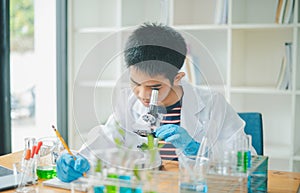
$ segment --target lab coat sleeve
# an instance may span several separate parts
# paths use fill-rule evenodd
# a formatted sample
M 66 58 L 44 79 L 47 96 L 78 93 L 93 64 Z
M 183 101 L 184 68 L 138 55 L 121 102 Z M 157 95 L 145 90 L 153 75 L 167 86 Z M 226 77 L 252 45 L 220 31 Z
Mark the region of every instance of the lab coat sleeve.
M 207 136 L 211 150 L 212 155 L 210 156 L 214 159 L 222 159 L 224 155 L 224 152 L 228 152 L 236 149 L 236 142 L 239 137 L 245 136 L 244 129 L 245 123 L 238 115 L 232 107 L 220 93 L 214 93 L 210 105 L 211 105 L 210 118 L 207 131 Z M 254 154 L 255 152 L 253 146 L 251 149 Z
M 107 162 L 112 163 L 116 161 L 117 157 L 111 159 L 108 155 L 107 152 L 111 154 L 114 152 L 118 155 L 125 155 L 122 157 L 127 157 L 127 162 L 134 162 L 143 163 L 144 167 L 155 168 L 161 164 L 161 160 L 157 151 L 156 159 L 152 162 L 149 162 L 147 155 L 148 155 L 138 149 L 136 146 L 146 142 L 146 138 L 143 138 L 131 132 L 124 130 L 120 131 L 121 128 L 115 126 L 116 122 L 112 115 L 108 120 L 108 121 L 105 125 L 101 125 L 94 128 L 89 132 L 88 136 L 88 140 L 84 144 L 79 151 L 79 153 L 89 160 L 92 166 L 94 158 L 99 158 Z M 131 164 L 127 164 L 126 168 Z M 120 163 L 114 163 L 117 164 L 122 164 Z
M 93 152 L 106 149 L 111 148 L 117 147 L 116 142 L 117 141 L 121 143 L 123 143 L 124 139 L 122 135 L 122 131 L 120 131 L 113 125 L 116 125 L 116 121 L 114 119 L 112 115 L 111 115 L 105 125 L 101 125 L 97 126 L 90 130 L 90 132 L 88 133 L 86 141 L 82 146 L 79 151 L 80 154 L 85 156 L 86 157 L 90 157 Z
M 97 126 L 91 130 L 88 134 L 87 140 L 86 141 L 82 146 L 78 152 L 86 157 L 90 157 L 93 154 L 98 151 L 105 150 L 111 148 L 121 147 L 127 149 L 131 149 L 136 150 L 137 146 L 142 144 L 146 142 L 146 139 L 136 135 L 135 133 L 126 130 L 120 127 L 120 126 L 113 115 L 111 115 L 105 125 L 101 125 Z

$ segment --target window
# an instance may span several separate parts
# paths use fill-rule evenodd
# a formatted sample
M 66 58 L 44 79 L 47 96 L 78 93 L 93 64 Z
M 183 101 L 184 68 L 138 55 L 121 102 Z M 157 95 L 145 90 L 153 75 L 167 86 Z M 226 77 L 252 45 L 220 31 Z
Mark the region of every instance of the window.
M 56 125 L 57 110 L 56 91 L 56 1 L 50 0 L 41 1 L 29 0 L 11 0 L 10 3 L 10 81 L 11 95 L 11 121 L 12 152 L 22 150 L 24 146 L 24 138 L 29 136 L 38 138 L 46 136 L 53 136 L 54 134 L 51 125 Z

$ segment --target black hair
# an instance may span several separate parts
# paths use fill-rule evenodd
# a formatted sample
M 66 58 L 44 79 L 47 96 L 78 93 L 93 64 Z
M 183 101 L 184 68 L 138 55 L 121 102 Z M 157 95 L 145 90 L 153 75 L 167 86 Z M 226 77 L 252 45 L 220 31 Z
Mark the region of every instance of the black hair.
M 151 76 L 159 75 L 163 75 L 170 80 L 171 83 L 173 83 L 174 78 L 183 65 L 186 55 L 187 50 L 185 41 L 181 34 L 170 27 L 165 25 L 152 23 L 144 23 L 131 34 L 127 40 L 124 54 L 127 67 L 133 66 L 137 69 Z

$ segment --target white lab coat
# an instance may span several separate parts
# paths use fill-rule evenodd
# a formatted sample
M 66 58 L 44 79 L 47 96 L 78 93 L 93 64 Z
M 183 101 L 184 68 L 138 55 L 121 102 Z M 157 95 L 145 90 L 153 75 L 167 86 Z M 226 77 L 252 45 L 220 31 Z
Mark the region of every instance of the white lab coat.
M 193 138 L 200 143 L 203 136 L 207 136 L 208 146 L 211 151 L 210 155 L 212 159 L 222 159 L 223 152 L 234 147 L 237 137 L 244 136 L 245 135 L 244 130 L 245 123 L 237 114 L 220 93 L 207 89 L 203 89 L 191 86 L 188 82 L 182 82 L 183 93 L 181 115 L 181 122 L 180 126 L 186 129 Z M 143 106 L 139 100 L 135 97 L 130 88 L 125 88 L 123 89 L 119 89 L 118 94 L 114 93 L 115 101 L 113 107 L 114 112 L 110 117 L 105 125 L 96 127 L 91 131 L 87 141 L 81 149 L 81 154 L 87 154 L 88 150 L 99 149 L 106 149 L 115 146 L 114 142 L 116 138 L 123 143 L 123 148 L 132 151 L 139 151 L 136 147 L 147 140 L 143 137 L 139 136 L 133 132 L 135 128 L 139 126 L 138 121 L 141 115 L 145 114 L 147 112 L 147 108 Z M 115 124 L 116 119 L 118 121 L 123 130 L 122 134 L 116 129 Z M 255 154 L 255 150 L 252 147 L 251 151 Z M 156 163 L 160 163 L 159 159 Z

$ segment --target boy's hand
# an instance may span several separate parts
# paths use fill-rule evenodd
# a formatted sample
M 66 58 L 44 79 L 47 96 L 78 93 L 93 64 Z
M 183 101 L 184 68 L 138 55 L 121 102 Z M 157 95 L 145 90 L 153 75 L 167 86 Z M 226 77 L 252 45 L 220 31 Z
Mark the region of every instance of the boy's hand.
M 76 160 L 73 159 L 75 158 L 71 155 L 67 153 L 63 154 L 62 154 L 57 161 L 56 166 L 57 164 L 57 176 L 61 181 L 66 182 L 70 182 L 79 178 L 80 177 L 82 177 L 84 172 L 86 172 L 90 169 L 90 165 L 87 159 L 79 155 L 76 155 Z
M 188 133 L 185 129 L 177 125 L 171 124 L 167 124 L 157 128 L 155 131 L 155 136 L 158 138 L 165 140 L 166 142 L 170 142 L 177 148 L 183 150 L 184 154 L 187 155 L 196 155 L 198 151 L 200 144 L 193 139 Z

